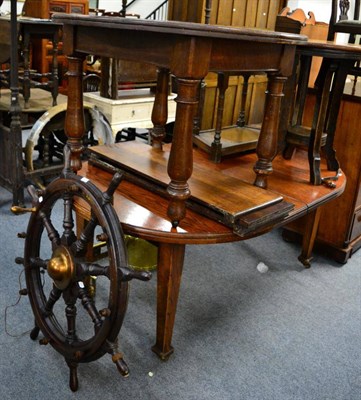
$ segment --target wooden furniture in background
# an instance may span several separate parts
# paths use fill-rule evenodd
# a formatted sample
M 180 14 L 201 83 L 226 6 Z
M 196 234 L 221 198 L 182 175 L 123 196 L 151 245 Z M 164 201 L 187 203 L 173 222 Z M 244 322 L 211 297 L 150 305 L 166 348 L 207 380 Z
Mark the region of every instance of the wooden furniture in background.
M 296 111 L 299 116 L 297 122 L 298 126 L 309 127 L 308 132 L 317 133 L 319 143 L 323 140 L 319 135 L 327 136 L 325 148 L 326 155 L 329 159 L 329 168 L 335 171 L 341 165 L 346 174 L 348 180 L 344 195 L 334 204 L 323 211 L 316 238 L 318 246 L 324 253 L 341 263 L 345 263 L 355 250 L 361 247 L 361 216 L 360 175 L 361 167 L 359 150 L 361 142 L 358 132 L 358 119 L 354 117 L 360 113 L 360 103 L 357 97 L 343 96 L 345 82 L 348 74 L 359 74 L 359 69 L 354 67 L 361 60 L 360 46 L 344 44 L 329 50 L 327 43 L 314 43 L 310 41 L 305 48 L 299 48 L 301 58 L 303 62 L 301 78 L 305 81 L 298 84 L 303 92 L 297 103 Z M 342 32 L 354 34 L 361 32 L 361 22 L 347 19 L 348 3 L 334 0 L 332 4 L 332 13 L 329 26 L 328 39 L 334 41 L 336 32 Z M 323 57 L 321 69 L 316 84 L 318 91 L 311 94 L 307 88 L 307 79 L 303 74 L 307 72 L 310 61 L 315 56 Z M 303 222 L 299 221 L 284 232 L 287 239 L 296 238 L 303 228 Z M 311 160 L 318 160 L 321 154 L 314 148 L 312 155 L 312 148 L 309 155 Z M 355 19 L 357 20 L 359 12 L 359 1 L 355 1 Z M 294 145 L 301 145 L 297 135 L 297 131 L 294 131 Z M 335 153 L 331 143 L 335 137 Z M 340 18 L 337 23 L 337 12 L 340 11 Z M 352 34 L 351 42 L 355 41 Z M 307 134 L 303 137 L 307 141 Z M 320 176 L 314 178 L 319 181 Z M 322 110 L 319 114 L 316 109 Z M 308 130 L 304 127 L 303 132 Z
M 217 110 L 222 100 L 223 93 L 220 99 L 216 89 L 218 80 L 211 73 L 206 77 L 202 85 L 199 115 L 195 119 L 195 134 L 197 135 L 200 130 L 205 131 L 201 136 L 195 136 L 196 143 L 218 160 L 221 156 L 244 150 L 255 149 L 258 136 L 257 129 L 253 129 L 255 124 L 259 124 L 263 118 L 263 111 L 265 102 L 266 76 L 250 76 L 245 72 L 243 76 L 230 76 L 228 88 L 224 95 L 224 103 L 223 112 Z M 168 19 L 180 21 L 208 23 L 229 26 L 274 29 L 277 15 L 288 1 L 282 0 L 186 0 L 182 1 L 170 0 L 169 4 Z M 215 129 L 219 135 L 220 127 L 216 127 L 217 119 L 219 124 L 226 129 L 222 133 L 223 140 L 221 149 L 219 143 L 212 148 Z M 250 130 L 237 129 L 238 125 L 243 125 L 239 118 L 244 110 L 246 114 L 246 124 L 251 126 Z M 244 108 L 242 104 L 246 87 L 243 83 L 249 78 L 248 93 Z M 223 118 L 215 118 L 223 113 Z M 209 19 L 205 20 L 210 13 Z
M 88 0 L 26 0 L 23 9 L 24 16 L 45 19 L 49 19 L 54 12 L 73 13 L 88 14 L 89 10 Z M 31 41 L 32 49 L 32 60 L 31 67 L 43 74 L 51 72 L 53 57 L 53 45 L 46 39 L 35 39 Z M 66 80 L 63 79 L 66 72 L 66 60 L 62 53 L 62 42 L 59 42 L 57 58 L 58 62 L 58 74 L 61 90 L 64 91 L 66 87 Z
M 275 27 L 276 31 L 302 34 L 313 40 L 326 40 L 328 33 L 328 29 L 329 25 L 323 22 L 317 21 L 313 12 L 309 10 L 308 17 L 302 9 L 296 9 L 291 11 L 290 8 L 286 7 L 280 13 L 277 17 Z M 308 85 L 313 88 L 321 65 L 322 59 L 321 57 L 313 57 L 309 77 Z
M 29 106 L 30 92 L 31 87 L 43 88 L 50 91 L 52 94 L 52 104 L 54 107 L 57 103 L 59 81 L 58 74 L 58 51 L 59 37 L 61 29 L 61 25 L 56 24 L 53 22 L 48 20 L 30 19 L 19 19 L 23 41 L 24 72 L 23 83 L 23 94 L 25 102 L 24 106 L 26 110 Z M 30 53 L 31 41 L 38 39 L 48 39 L 50 42 L 52 47 L 51 64 L 50 71 L 43 73 L 35 73 L 30 70 Z M 41 78 L 46 78 L 42 83 Z M 33 80 L 35 79 L 39 80 L 39 82 Z
M 301 60 L 301 71 L 300 78 L 298 82 L 298 89 L 303 91 L 303 97 L 295 111 L 299 114 L 305 111 L 304 102 L 312 57 L 317 56 L 323 58 L 321 69 L 316 82 L 317 92 L 317 99 L 316 106 L 314 110 L 314 117 L 311 125 L 307 126 L 303 124 L 301 118 L 291 121 L 286 137 L 286 142 L 294 146 L 304 145 L 308 145 L 310 168 L 310 180 L 315 184 L 321 184 L 323 180 L 318 167 L 320 158 L 320 149 L 322 141 L 322 136 L 327 135 L 324 150 L 330 170 L 337 172 L 340 165 L 335 154 L 333 147 L 333 143 L 339 110 L 342 96 L 347 76 L 352 70 L 355 63 L 361 59 L 361 47 L 356 45 L 348 44 L 337 44 L 332 42 L 310 41 L 303 46 L 299 46 L 297 50 Z
M 223 114 L 223 126 L 230 126 L 236 124 L 238 119 L 241 118 L 245 124 L 252 125 L 258 125 L 263 121 L 264 104 L 267 86 L 267 75 L 251 75 L 245 81 L 244 76 L 236 76 L 229 76 L 228 87 L 225 93 L 224 109 Z M 208 112 L 203 112 L 200 123 L 200 129 L 205 130 L 209 130 L 215 127 L 217 117 L 218 91 L 218 75 L 210 72 L 205 79 L 206 90 L 203 107 Z M 246 99 L 244 96 L 246 93 Z
M 181 1 L 173 0 L 168 0 L 168 20 L 173 20 L 178 21 L 189 22 L 204 23 L 205 4 L 207 0 L 185 0 Z
M 310 180 L 315 184 L 330 183 L 330 180 L 322 178 L 319 170 L 320 154 L 320 149 L 323 145 L 329 169 L 336 172 L 340 166 L 333 148 L 333 143 L 340 104 L 347 75 L 351 73 L 359 73 L 358 68 L 353 68 L 361 59 L 361 50 L 359 46 L 337 44 L 330 41 L 335 39 L 335 24 L 338 5 L 340 6 L 340 19 L 347 19 L 347 14 L 349 2 L 332 0 L 332 13 L 327 37 L 329 41 L 309 40 L 305 46 L 299 46 L 297 58 L 299 65 L 295 64 L 299 71 L 298 77 L 296 72 L 292 75 L 296 78 L 293 85 L 296 92 L 294 107 L 291 111 L 291 115 L 288 115 L 288 110 L 284 110 L 284 118 L 288 118 L 285 138 L 287 145 L 285 152 L 285 157 L 291 157 L 293 149 L 298 146 L 308 147 L 310 167 Z M 317 97 L 316 105 L 314 111 L 314 117 L 310 126 L 306 126 L 303 122 L 303 114 L 305 110 L 305 100 L 308 88 L 312 63 L 316 58 L 322 60 L 315 82 Z M 276 30 L 292 32 L 302 30 L 306 16 L 293 18 L 291 11 L 277 17 Z M 361 23 L 357 21 L 346 21 L 344 32 L 361 33 Z M 357 0 L 355 6 L 355 17 L 359 15 L 359 0 Z M 342 32 L 342 20 L 336 31 Z M 309 22 L 305 27 L 312 27 L 316 22 Z M 298 14 L 302 14 L 302 10 L 298 10 Z
M 348 43 L 356 43 L 356 38 L 361 35 L 360 7 L 360 0 L 349 1 L 341 0 L 332 0 L 332 4 L 331 15 L 329 23 L 329 30 L 327 40 L 335 40 L 337 33 L 345 34 L 349 34 Z M 351 94 L 355 94 L 357 81 L 361 74 L 360 60 L 358 61 L 351 72 L 354 77 L 354 80 Z M 348 14 L 350 7 L 353 3 L 354 13 L 352 19 Z
M 49 19 L 54 12 L 74 13 L 87 14 L 89 10 L 88 0 L 26 0 L 25 2 L 23 11 L 25 16 L 30 16 L 36 18 Z
M 30 92 L 30 88 L 42 88 L 51 92 L 53 100 L 52 105 L 56 105 L 58 93 L 58 62 L 57 57 L 59 37 L 61 26 L 49 20 L 34 18 L 24 17 L 18 17 L 18 34 L 21 39 L 17 51 L 22 55 L 19 60 L 19 81 L 20 83 L 19 90 L 24 99 L 24 107 L 26 110 L 29 106 Z M 51 65 L 51 72 L 43 74 L 31 69 L 30 54 L 31 41 L 45 38 L 50 41 L 53 47 L 53 51 Z M 7 17 L 0 17 L 0 23 L 2 34 L 0 40 L 4 42 L 10 33 L 10 19 Z M 2 88 L 10 88 L 10 69 L 1 71 L 0 79 Z M 4 57 L 8 56 L 8 50 L 4 49 Z M 6 61 L 5 57 L 2 61 Z
M 196 130 L 193 139 L 194 144 L 210 154 L 210 159 L 216 163 L 221 162 L 222 157 L 256 149 L 263 115 L 263 109 L 258 119 L 259 124 L 249 124 L 250 100 L 253 90 L 248 91 L 250 77 L 255 78 L 255 74 L 250 71 L 245 72 L 243 71 L 238 73 L 229 73 L 219 72 L 217 82 L 217 93 L 218 97 L 217 102 L 212 103 L 217 107 L 213 113 L 203 112 L 206 107 L 206 97 L 201 107 L 202 110 L 200 118 L 202 127 L 206 121 L 202 121 L 209 116 L 215 116 L 215 129 L 205 129 Z M 230 108 L 226 106 L 226 93 L 228 92 L 230 77 L 236 78 L 241 76 L 243 77 L 241 86 L 238 86 L 240 93 L 234 98 Z M 231 115 L 231 119 L 230 123 L 225 123 L 225 114 Z M 265 98 L 264 92 L 261 98 L 256 98 L 259 105 Z M 209 89 L 205 95 L 209 102 Z M 238 109 L 234 109 L 238 106 Z
M 359 20 L 360 12 L 360 0 L 347 1 L 343 0 L 332 0 L 331 15 L 329 23 L 329 30 L 327 40 L 334 40 L 336 32 L 342 33 L 346 33 L 350 34 L 350 43 L 355 43 L 355 36 L 360 34 L 361 28 L 361 21 Z M 350 8 L 350 3 L 353 3 L 354 11 L 353 19 L 347 15 Z
M 35 121 L 57 101 L 61 103 L 64 99 L 57 94 L 56 59 L 54 65 L 53 74 L 48 82 L 33 81 L 34 71 L 29 72 L 28 57 L 28 44 L 31 37 L 45 37 L 57 40 L 60 25 L 48 20 L 19 17 L 16 21 L 15 32 L 11 32 L 13 37 L 9 43 L 11 25 L 8 17 L 0 17 L 0 23 L 0 48 L 5 50 L 2 61 L 6 61 L 11 52 L 10 69 L 10 83 L 9 74 L 1 76 L 1 83 L 2 87 L 0 101 L 0 145 L 1 149 L 0 166 L 0 184 L 13 193 L 13 204 L 18 205 L 24 203 L 24 187 L 25 183 L 45 176 L 49 177 L 59 173 L 60 169 L 51 166 L 42 168 L 35 171 L 26 171 L 23 159 L 22 130 L 24 126 L 31 127 Z M 18 35 L 19 31 L 23 37 L 25 44 L 23 49 L 24 59 L 24 73 L 19 77 L 19 47 Z M 19 93 L 24 94 L 19 97 Z M 48 91 L 43 90 L 45 87 Z
M 254 86 L 257 76 L 251 70 L 246 71 L 228 72 L 218 72 L 217 79 L 216 89 L 211 97 L 209 74 L 206 80 L 203 81 L 200 87 L 199 104 L 198 113 L 194 120 L 194 133 L 193 142 L 199 147 L 210 154 L 210 159 L 216 163 L 220 162 L 223 156 L 235 154 L 255 149 L 258 141 L 259 131 L 263 117 L 264 93 L 261 92 L 259 97 L 253 96 L 256 91 Z M 261 109 L 260 115 L 258 121 L 258 126 L 254 123 L 250 122 L 250 106 L 252 97 L 257 99 L 256 108 L 258 104 Z M 207 0 L 205 7 L 205 23 L 209 25 L 212 11 L 213 0 Z M 232 98 L 232 102 L 227 104 L 227 98 L 230 94 L 230 82 L 236 78 L 237 83 L 235 87 L 237 91 L 236 96 Z M 209 127 L 205 129 L 206 119 L 213 120 Z M 208 109 L 211 105 L 215 106 L 213 110 Z M 227 113 L 230 118 L 226 121 Z M 213 98 L 213 103 L 208 102 Z M 238 83 L 242 78 L 242 84 Z M 254 82 L 250 86 L 250 80 Z M 266 83 L 263 91 L 266 91 Z
M 336 129 L 334 145 L 338 159 L 347 178 L 346 188 L 344 194 L 329 205 L 323 207 L 316 239 L 316 247 L 324 254 L 341 263 L 346 263 L 353 253 L 361 247 L 361 137 L 359 129 L 359 119 L 354 117 L 361 114 L 361 101 L 359 97 L 349 96 L 344 96 L 341 103 Z M 305 223 L 305 221 L 301 219 L 291 224 L 284 233 L 285 238 L 289 240 L 301 239 Z M 309 94 L 306 101 L 304 120 L 304 124 L 311 125 L 316 99 L 315 94 Z
M 275 25 L 276 18 L 281 9 L 286 6 L 288 0 L 211 0 L 210 24 L 224 25 L 229 26 L 238 26 L 263 28 L 273 30 Z M 206 5 L 207 0 L 184 0 L 180 1 L 174 0 L 169 0 L 168 19 L 172 20 L 205 23 Z
M 303 9 L 298 9 L 292 10 L 288 7 L 286 7 L 276 16 L 276 26 L 275 31 L 281 31 L 295 33 L 300 33 L 302 29 L 309 25 L 314 26 L 316 23 L 316 19 L 314 13 L 311 11 L 309 11 L 307 17 Z

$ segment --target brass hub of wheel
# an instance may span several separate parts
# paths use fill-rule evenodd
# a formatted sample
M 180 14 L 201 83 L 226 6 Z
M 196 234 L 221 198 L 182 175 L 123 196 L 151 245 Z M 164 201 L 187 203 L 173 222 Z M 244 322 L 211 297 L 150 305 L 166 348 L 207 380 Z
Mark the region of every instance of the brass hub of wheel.
M 52 258 L 48 261 L 47 270 L 49 276 L 53 279 L 55 286 L 62 290 L 68 287 L 71 282 L 74 275 L 75 268 L 74 264 L 73 259 L 67 247 L 63 246 L 58 246 L 52 254 Z

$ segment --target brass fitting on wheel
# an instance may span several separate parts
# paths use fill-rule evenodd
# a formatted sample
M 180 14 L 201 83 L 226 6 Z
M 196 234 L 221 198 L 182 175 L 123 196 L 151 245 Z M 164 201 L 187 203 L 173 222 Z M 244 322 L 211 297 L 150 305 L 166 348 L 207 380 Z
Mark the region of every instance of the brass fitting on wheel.
M 74 271 L 75 269 L 73 259 L 67 247 L 63 246 L 59 246 L 54 250 L 52 257 L 48 262 L 47 267 L 47 271 L 50 277 L 53 279 L 55 286 L 62 290 L 64 290 L 71 282 L 74 275 Z

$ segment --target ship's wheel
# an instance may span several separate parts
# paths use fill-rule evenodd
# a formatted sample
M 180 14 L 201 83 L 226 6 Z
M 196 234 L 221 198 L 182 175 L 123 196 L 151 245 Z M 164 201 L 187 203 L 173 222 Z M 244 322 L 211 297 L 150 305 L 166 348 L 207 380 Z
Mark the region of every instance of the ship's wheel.
M 103 193 L 87 179 L 72 172 L 70 168 L 70 150 L 66 147 L 64 153 L 65 167 L 60 177 L 51 182 L 43 191 L 36 190 L 32 185 L 28 187 L 33 205 L 25 239 L 24 258 L 20 260 L 24 263 L 27 291 L 35 318 L 35 326 L 31 333 L 31 339 L 37 339 L 40 330 L 45 337 L 39 341 L 44 344 L 50 343 L 65 359 L 70 369 L 70 388 L 74 391 L 78 389 L 77 364 L 95 360 L 107 353 L 111 354 L 113 361 L 122 375 L 128 375 L 128 368 L 118 348 L 117 338 L 126 312 L 128 293 L 128 281 L 133 278 L 149 280 L 151 275 L 146 272 L 136 272 L 127 268 L 127 258 L 123 235 L 117 216 L 111 204 L 111 198 L 121 179 L 121 174 L 115 174 L 107 191 Z M 79 232 L 75 230 L 76 218 L 73 206 L 74 201 L 80 201 L 89 211 L 90 219 L 86 227 Z M 103 244 L 103 258 L 99 261 L 89 261 L 88 251 L 97 241 Z M 92 294 L 88 282 L 92 279 L 96 279 L 96 292 Z M 26 211 L 16 206 L 14 212 Z

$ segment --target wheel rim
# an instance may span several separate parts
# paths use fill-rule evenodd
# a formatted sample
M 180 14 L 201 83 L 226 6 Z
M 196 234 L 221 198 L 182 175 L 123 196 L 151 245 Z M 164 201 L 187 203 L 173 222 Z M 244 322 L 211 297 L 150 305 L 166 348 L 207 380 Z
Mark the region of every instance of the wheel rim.
M 64 132 L 64 124 L 66 112 L 66 104 L 60 104 L 53 107 L 46 112 L 36 121 L 31 130 L 24 149 L 25 157 L 25 164 L 28 171 L 33 171 L 39 168 L 44 168 L 59 164 L 60 169 L 63 162 L 63 148 L 67 141 L 67 137 Z M 83 138 L 83 143 L 85 147 L 97 144 L 110 144 L 114 142 L 111 128 L 109 123 L 104 116 L 93 104 L 84 102 L 85 114 L 85 134 Z M 40 188 L 46 187 L 42 179 L 47 175 L 44 172 L 44 177 L 40 176 L 33 178 L 33 182 Z M 40 166 L 35 164 L 33 158 L 36 147 L 39 154 Z M 52 159 L 56 159 L 54 163 Z
M 96 187 L 82 178 L 75 175 L 68 178 L 61 177 L 49 184 L 43 197 L 39 201 L 39 205 L 30 218 L 25 246 L 24 265 L 28 292 L 36 323 L 51 345 L 66 358 L 67 362 L 86 362 L 94 360 L 102 356 L 116 340 L 125 315 L 128 293 L 127 282 L 122 281 L 120 268 L 126 267 L 126 255 L 123 237 L 117 217 L 110 203 L 104 202 L 102 195 Z M 80 198 L 86 202 L 91 211 L 92 218 L 88 225 L 77 236 L 74 231 L 75 219 L 72 205 L 75 198 Z M 105 265 L 90 262 L 86 260 L 86 247 L 92 244 L 93 233 L 106 242 L 107 258 Z M 97 294 L 93 300 L 84 281 L 91 276 L 97 276 L 97 290 L 102 292 Z M 55 218 L 58 206 L 63 213 L 63 218 Z

